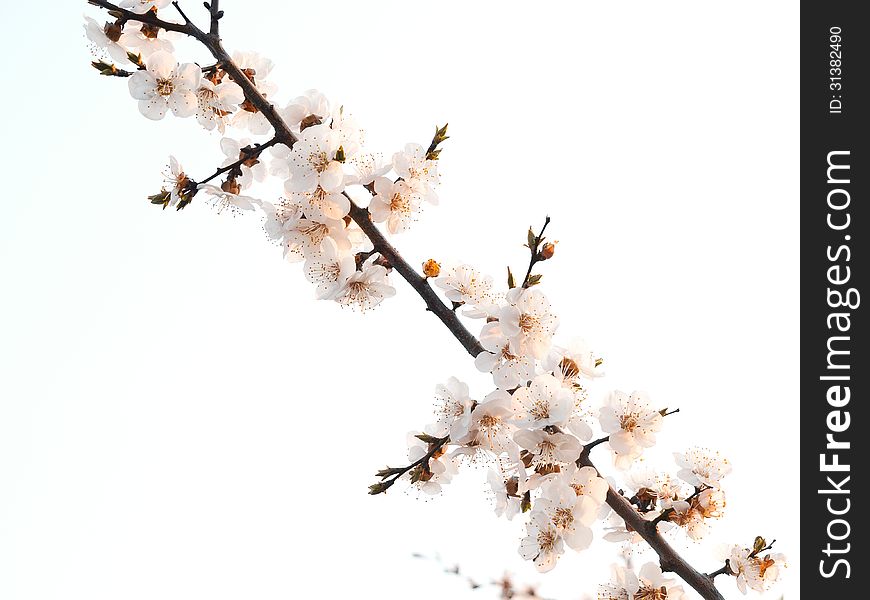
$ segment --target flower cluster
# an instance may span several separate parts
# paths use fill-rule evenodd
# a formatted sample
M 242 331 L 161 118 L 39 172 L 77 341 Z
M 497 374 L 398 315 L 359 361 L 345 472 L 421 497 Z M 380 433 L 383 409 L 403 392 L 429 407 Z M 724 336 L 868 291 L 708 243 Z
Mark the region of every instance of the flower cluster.
M 779 553 L 760 555 L 763 550 L 758 549 L 759 544 L 756 542 L 756 548 L 752 549 L 742 547 L 738 545 L 732 546 L 727 562 L 728 569 L 736 578 L 738 589 L 745 595 L 749 589 L 759 592 L 764 592 L 768 590 L 778 581 L 783 568 L 787 566 L 785 556 Z M 765 542 L 760 539 L 762 548 Z
M 697 448 L 676 455 L 677 475 L 639 469 L 645 450 L 654 445 L 668 413 L 642 392 L 608 391 L 594 409 L 590 404 L 591 383 L 602 376 L 602 359 L 580 338 L 558 338 L 559 318 L 541 288 L 536 266 L 555 257 L 556 244 L 543 237 L 550 218 L 538 234 L 528 231 L 529 264 L 522 282 L 508 269 L 507 287 L 499 289 L 492 278 L 468 264 L 425 261 L 421 278 L 385 240 L 378 224 L 391 236 L 411 229 L 427 205 L 436 205 L 440 144 L 447 139 L 447 126 L 437 127 L 429 147 L 410 142 L 386 160 L 366 148 L 364 130 L 342 105 L 333 105 L 321 91 L 309 90 L 282 105 L 277 100 L 277 86 L 270 80 L 272 61 L 253 52 L 220 53 L 180 11 L 185 25 L 163 20 L 169 0 L 123 0 L 119 7 L 100 2 L 116 20 L 102 24 L 86 16 L 85 29 L 100 74 L 128 78 L 128 89 L 142 115 L 152 120 L 194 117 L 204 130 L 220 134 L 214 174 L 195 179 L 171 156 L 160 192 L 150 197 L 152 204 L 183 209 L 202 193 L 219 213 L 259 212 L 267 237 L 282 248 L 286 260 L 300 263 L 316 297 L 367 311 L 396 293 L 389 280 L 394 268 L 411 283 L 472 354 L 487 387 L 479 394 L 454 376 L 435 388 L 435 417 L 422 431 L 408 434 L 407 466 L 383 468 L 370 493 L 384 493 L 397 481 L 407 481 L 427 494 L 439 494 L 463 464 L 486 465 L 496 514 L 510 519 L 523 514 L 525 532 L 518 552 L 542 571 L 551 570 L 566 550 L 582 551 L 592 544 L 596 522 L 603 525 L 605 540 L 630 543 L 675 528 L 697 540 L 707 532 L 709 522 L 722 516 L 726 501 L 721 481 L 731 470 L 727 460 L 708 450 Z M 684 591 L 650 562 L 638 572 L 615 567 L 612 581 L 601 587 L 600 597 L 609 600 L 680 599 Z M 781 555 L 760 555 L 767 547 L 756 545 L 752 550 L 735 546 L 722 573 L 734 575 L 741 590 L 763 590 L 776 580 L 784 561 Z M 206 67 L 176 58 L 179 34 L 168 30 L 186 32 L 209 46 L 218 62 Z M 590 450 L 605 443 L 628 485 L 621 487 L 603 477 L 589 459 Z M 625 511 L 610 513 L 614 501 L 630 508 L 633 527 Z M 210 7 L 213 29 L 223 14 Z M 465 328 L 466 324 L 479 334 L 476 340 Z
M 407 231 L 427 203 L 436 204 L 438 144 L 446 138 L 446 127 L 438 128 L 431 147 L 408 143 L 386 163 L 377 154 L 364 151 L 364 132 L 342 106 L 334 107 L 318 90 L 309 90 L 288 102 L 278 111 L 295 137 L 263 143 L 255 138 L 273 133 L 273 125 L 219 64 L 206 68 L 176 59 L 170 33 L 149 25 L 121 19 L 101 25 L 86 16 L 85 31 L 96 56 L 117 61 L 122 67 L 137 67 L 133 73 L 115 70 L 108 74 L 129 74 L 128 87 L 142 114 L 152 120 L 161 120 L 169 113 L 182 118 L 194 116 L 204 128 L 226 134 L 229 128 L 242 135 L 222 137 L 219 144 L 224 160 L 216 175 L 224 177 L 219 184 L 195 181 L 185 173 L 176 157 L 171 157 L 161 192 L 150 197 L 152 203 L 179 209 L 186 207 L 197 193 L 204 193 L 217 211 L 233 214 L 256 210 L 263 215 L 267 237 L 283 248 L 284 255 L 290 262 L 303 262 L 305 278 L 314 285 L 316 297 L 367 310 L 396 293 L 388 278 L 392 267 L 380 253 L 374 251 L 370 240 L 349 216 L 352 198 L 369 197 L 367 210 L 373 223 L 383 223 L 391 234 Z M 268 79 L 273 67 L 272 61 L 253 52 L 235 52 L 232 60 L 263 97 L 273 98 L 278 88 Z M 157 14 L 167 3 L 136 1 L 125 7 L 135 12 Z M 272 201 L 255 198 L 253 190 L 277 181 L 282 189 Z M 261 151 L 268 145 L 269 155 Z

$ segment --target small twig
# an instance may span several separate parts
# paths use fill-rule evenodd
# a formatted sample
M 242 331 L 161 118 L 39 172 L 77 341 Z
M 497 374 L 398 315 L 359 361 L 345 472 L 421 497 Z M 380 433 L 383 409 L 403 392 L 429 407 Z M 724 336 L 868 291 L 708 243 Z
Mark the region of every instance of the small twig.
M 449 442 L 449 435 L 441 438 L 437 438 L 431 443 L 428 451 L 423 457 L 404 467 L 396 468 L 387 468 L 377 473 L 382 477 L 382 481 L 369 486 L 369 494 L 374 495 L 384 493 L 403 475 L 409 471 L 421 465 L 428 470 L 428 462 L 445 444 Z
M 278 138 L 272 138 L 271 140 L 254 146 L 249 152 L 242 151 L 243 157 L 232 163 L 223 167 L 218 168 L 213 174 L 199 182 L 199 184 L 206 183 L 227 172 L 237 169 L 247 161 L 257 157 L 266 149 L 279 143 Z
M 529 232 L 529 248 L 531 256 L 527 272 L 523 281 L 522 288 L 529 288 L 533 269 L 535 265 L 543 259 L 540 253 L 539 248 L 540 243 L 542 242 L 544 233 L 551 220 L 549 216 L 546 216 L 544 224 L 539 234 L 532 239 L 533 235 L 531 228 Z
M 192 22 L 187 16 L 181 8 L 178 1 L 173 1 L 172 4 L 180 15 L 184 21 L 188 25 L 192 25 Z
M 104 0 L 88 0 L 89 4 L 111 11 L 115 16 L 119 15 L 125 21 L 134 21 L 143 23 L 158 27 L 168 31 L 173 31 L 196 37 L 193 29 L 190 23 L 181 24 L 169 22 L 161 19 L 152 11 L 140 14 L 121 8 L 116 5 Z
M 776 542 L 776 538 L 767 544 L 763 547 L 752 551 L 748 556 L 748 558 L 754 558 L 758 556 L 762 552 L 772 549 L 773 545 Z
M 716 571 L 707 574 L 708 577 L 712 579 L 720 575 L 726 574 L 733 575 L 733 573 L 730 568 L 730 559 L 725 559 L 725 565 Z
M 210 24 L 209 35 L 217 37 L 219 36 L 219 21 L 222 17 L 223 13 L 219 8 L 219 0 L 210 0 L 210 2 L 204 3 L 210 12 Z
M 666 520 L 677 511 L 672 507 L 662 511 L 657 517 L 650 522 L 652 528 L 654 529 L 661 522 Z M 703 485 L 695 488 L 695 491 L 689 496 L 682 501 L 689 502 L 696 498 L 705 491 L 712 488 L 709 486 Z

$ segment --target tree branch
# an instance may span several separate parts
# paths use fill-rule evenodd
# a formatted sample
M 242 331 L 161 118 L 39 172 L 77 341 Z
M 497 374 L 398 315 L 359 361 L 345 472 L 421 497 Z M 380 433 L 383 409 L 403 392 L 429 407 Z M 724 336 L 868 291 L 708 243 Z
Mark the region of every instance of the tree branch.
M 89 4 L 105 9 L 111 12 L 114 16 L 118 16 L 125 21 L 136 21 L 158 27 L 168 31 L 172 31 L 195 37 L 192 24 L 188 23 L 182 24 L 169 22 L 158 18 L 155 13 L 151 11 L 141 14 L 135 13 L 126 9 L 122 9 L 116 5 L 103 0 L 88 0 Z
M 219 8 L 219 0 L 210 0 L 206 5 L 210 12 L 210 27 L 209 34 L 215 37 L 219 37 L 219 20 L 223 17 L 223 13 Z
M 530 287 L 531 280 L 534 267 L 537 263 L 544 259 L 540 252 L 539 246 L 543 238 L 544 233 L 551 220 L 549 216 L 546 216 L 544 224 L 539 234 L 535 237 L 531 229 L 529 229 L 528 244 L 531 256 L 527 271 L 521 287 L 526 288 Z
M 625 521 L 626 526 L 638 533 L 657 554 L 663 571 L 670 571 L 676 573 L 680 577 L 706 600 L 725 600 L 716 588 L 712 578 L 698 571 L 682 558 L 649 521 L 645 520 L 625 498 L 610 487 L 606 498 L 607 504 Z M 580 458 L 580 465 L 596 468 L 587 455 Z
M 374 495 L 386 492 L 401 476 L 415 468 L 422 465 L 425 470 L 428 470 L 429 461 L 434 455 L 440 451 L 443 446 L 449 442 L 449 435 L 441 438 L 436 438 L 432 441 L 428 441 L 430 446 L 426 454 L 419 459 L 404 467 L 398 468 L 387 467 L 376 474 L 382 477 L 382 481 L 369 486 L 369 494 Z
M 279 143 L 279 139 L 276 137 L 268 141 L 261 144 L 257 144 L 252 148 L 249 153 L 242 151 L 244 157 L 228 165 L 219 168 L 211 175 L 201 181 L 196 182 L 199 184 L 206 183 L 225 173 L 238 168 L 250 159 L 258 157 L 262 151 Z
M 233 61 L 222 45 L 218 37 L 208 35 L 190 22 L 181 25 L 163 21 L 150 12 L 142 15 L 121 9 L 105 0 L 87 0 L 92 4 L 118 13 L 124 18 L 154 25 L 169 31 L 176 31 L 194 37 L 206 47 L 221 66 L 242 89 L 248 101 L 261 112 L 275 129 L 275 139 L 291 147 L 298 140 L 271 104 Z M 350 216 L 369 237 L 376 251 L 380 252 L 425 301 L 429 310 L 436 314 L 472 357 L 484 351 L 479 342 L 464 326 L 453 311 L 444 304 L 428 284 L 401 256 L 370 219 L 368 210 L 359 206 L 351 200 Z M 659 556 L 662 569 L 674 572 L 693 588 L 706 600 L 724 600 L 710 577 L 697 571 L 676 552 L 653 526 L 640 515 L 628 501 L 610 487 L 607 494 L 607 503 L 625 522 L 627 526 L 638 532 L 641 536 Z M 425 456 L 390 478 L 390 485 L 402 474 L 428 460 L 447 442 L 449 438 L 441 438 Z M 579 464 L 596 468 L 589 458 L 588 452 L 580 456 Z M 526 279 L 527 284 L 532 264 Z M 542 228 L 538 241 L 544 232 Z

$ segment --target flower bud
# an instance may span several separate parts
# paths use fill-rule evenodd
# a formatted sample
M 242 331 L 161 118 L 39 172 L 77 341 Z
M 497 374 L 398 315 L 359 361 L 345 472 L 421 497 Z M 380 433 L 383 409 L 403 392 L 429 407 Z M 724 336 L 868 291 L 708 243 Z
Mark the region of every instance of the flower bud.
M 430 278 L 438 277 L 440 273 L 440 269 L 441 267 L 439 263 L 433 259 L 429 259 L 423 263 L 422 267 L 425 277 Z
M 553 257 L 555 252 L 555 246 L 556 242 L 551 243 L 549 242 L 544 244 L 539 253 L 540 257 L 540 260 L 547 260 Z
M 237 195 L 239 194 L 241 190 L 240 186 L 235 178 L 229 178 L 221 184 L 221 189 L 226 192 Z
M 104 27 L 104 32 L 107 38 L 113 42 L 118 42 L 120 38 L 122 33 L 123 27 L 116 22 L 114 23 L 109 23 L 107 22 Z

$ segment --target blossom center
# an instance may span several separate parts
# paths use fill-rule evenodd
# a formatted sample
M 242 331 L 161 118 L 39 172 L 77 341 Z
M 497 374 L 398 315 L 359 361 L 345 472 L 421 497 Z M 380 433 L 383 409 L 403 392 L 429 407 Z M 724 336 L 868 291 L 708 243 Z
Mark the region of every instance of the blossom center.
M 395 212 L 399 212 L 406 213 L 410 212 L 410 204 L 407 199 L 402 196 L 403 195 L 397 193 L 393 195 L 390 201 L 390 210 Z
M 156 93 L 161 96 L 165 97 L 169 96 L 173 93 L 174 89 L 174 81 L 170 78 L 158 78 L 156 85 Z
M 309 154 L 308 159 L 309 163 L 316 172 L 321 173 L 326 170 L 330 162 L 326 152 L 322 151 L 316 151 Z
M 668 596 L 667 589 L 665 586 L 658 588 L 654 588 L 650 586 L 642 586 L 634 595 L 633 600 L 666 600 Z
M 552 552 L 556 544 L 557 538 L 556 532 L 548 529 L 538 533 L 537 540 L 539 546 L 542 552 Z
M 573 512 L 569 508 L 561 507 L 555 510 L 551 520 L 556 527 L 564 529 L 570 526 L 574 520 Z
M 620 425 L 622 429 L 628 432 L 633 432 L 639 425 L 639 415 L 636 413 L 630 413 L 620 417 Z
M 518 325 L 521 330 L 527 333 L 532 331 L 538 327 L 539 323 L 539 319 L 529 314 L 525 313 L 520 316 Z
M 544 420 L 550 418 L 550 406 L 548 402 L 538 399 L 533 404 L 529 412 L 536 420 Z

